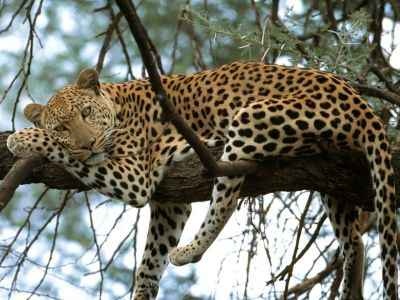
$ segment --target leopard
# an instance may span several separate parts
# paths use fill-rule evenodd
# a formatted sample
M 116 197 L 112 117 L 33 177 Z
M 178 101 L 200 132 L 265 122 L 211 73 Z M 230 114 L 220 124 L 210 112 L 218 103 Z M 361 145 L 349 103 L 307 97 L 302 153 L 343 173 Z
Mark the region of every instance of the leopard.
M 146 244 L 141 263 L 136 273 L 133 300 L 156 299 L 161 277 L 169 262 L 177 266 L 198 262 L 216 239 L 238 205 L 240 190 L 246 176 L 222 176 L 215 178 L 208 213 L 190 244 L 177 247 L 182 231 L 191 213 L 191 204 L 153 201 L 152 196 L 170 166 L 192 154 L 193 149 L 171 123 L 164 119 L 161 106 L 148 78 L 118 83 L 101 82 L 95 69 L 82 70 L 75 82 L 58 90 L 45 105 L 32 103 L 25 107 L 24 115 L 35 127 L 21 129 L 8 137 L 7 146 L 16 157 L 24 157 L 36 153 L 61 166 L 87 186 L 103 194 L 139 208 L 149 204 L 151 212 Z M 322 153 L 321 141 L 326 142 L 337 151 L 362 151 L 368 162 L 374 194 L 374 208 L 381 250 L 383 289 L 383 300 L 398 300 L 398 260 L 395 186 L 389 142 L 383 123 L 368 103 L 346 79 L 329 72 L 307 68 L 281 66 L 249 61 L 237 61 L 232 63 L 190 74 L 161 75 L 161 82 L 167 96 L 173 104 L 177 113 L 207 146 L 221 145 L 224 149 L 220 161 L 230 163 L 245 160 L 260 162 L 270 157 L 302 157 Z M 321 200 L 340 246 L 344 260 L 341 299 L 363 299 L 364 246 L 362 241 L 360 219 L 365 209 L 329 195 L 322 195 Z

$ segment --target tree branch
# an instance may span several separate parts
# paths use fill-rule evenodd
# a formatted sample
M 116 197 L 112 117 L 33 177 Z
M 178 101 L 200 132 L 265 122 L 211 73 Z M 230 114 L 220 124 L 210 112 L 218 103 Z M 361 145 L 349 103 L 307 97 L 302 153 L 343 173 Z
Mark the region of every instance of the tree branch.
M 162 86 L 161 80 L 154 59 L 153 48 L 146 31 L 139 18 L 133 5 L 130 0 L 116 0 L 121 12 L 123 13 L 128 23 L 130 29 L 139 49 L 145 66 L 149 75 L 150 83 L 163 110 L 163 113 L 167 120 L 171 122 L 177 130 L 188 142 L 199 156 L 203 164 L 211 174 L 216 174 L 218 170 L 218 166 L 217 163 L 205 146 L 193 131 L 185 122 L 181 116 L 176 113 L 173 104 L 168 98 Z
M 111 16 L 111 21 L 107 29 L 104 34 L 105 35 L 101 49 L 100 49 L 97 61 L 96 67 L 96 71 L 100 74 L 103 68 L 105 57 L 107 53 L 110 48 L 113 34 L 117 27 L 122 15 L 123 14 L 119 13 L 115 16 Z
M 248 175 L 240 196 L 252 196 L 282 191 L 314 190 L 326 193 L 335 197 L 361 206 L 369 210 L 373 209 L 372 191 L 367 163 L 362 154 L 353 152 L 344 154 L 337 153 L 323 154 L 302 158 L 272 158 L 260 164 L 256 173 Z M 183 203 L 209 200 L 211 193 L 213 178 L 205 177 L 202 165 L 197 156 L 194 155 L 182 162 L 176 163 L 167 171 L 164 179 L 157 189 L 153 197 L 155 201 Z M 46 162 L 32 168 L 30 173 L 22 180 L 21 184 L 42 183 L 53 189 L 68 189 L 89 190 L 82 183 L 60 167 Z M 6 140 L 10 132 L 2 132 L 0 136 L 0 178 L 4 177 L 11 168 L 15 159 L 6 147 Z M 400 151 L 396 150 L 394 154 L 393 162 L 396 174 L 397 186 L 400 170 Z M 222 149 L 214 148 L 211 152 L 216 158 L 222 153 Z
M 0 186 L 0 212 L 5 208 L 13 196 L 15 191 L 21 182 L 25 181 L 31 174 L 31 170 L 43 164 L 46 161 L 38 155 L 32 155 L 31 157 L 20 159 L 16 162 L 3 179 L 3 181 Z
M 393 104 L 398 105 L 400 106 L 400 96 L 388 90 L 379 89 L 379 88 L 367 85 L 361 84 L 354 82 L 350 83 L 355 89 L 359 91 L 359 93 L 365 95 L 378 98 L 383 99 Z
M 288 293 L 290 294 L 294 294 L 294 298 L 289 298 L 291 299 L 295 299 L 305 292 L 309 290 L 313 287 L 318 283 L 320 283 L 328 276 L 334 271 L 339 269 L 342 267 L 343 263 L 343 259 L 342 258 L 338 258 L 333 260 L 327 265 L 325 269 L 320 272 L 313 277 L 305 280 L 289 289 Z

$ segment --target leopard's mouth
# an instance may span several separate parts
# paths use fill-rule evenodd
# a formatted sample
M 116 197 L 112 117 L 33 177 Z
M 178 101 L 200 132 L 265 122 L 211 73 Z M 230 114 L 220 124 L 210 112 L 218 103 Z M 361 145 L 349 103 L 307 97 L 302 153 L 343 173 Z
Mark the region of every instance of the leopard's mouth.
M 84 149 L 73 149 L 75 150 L 70 150 L 71 155 L 73 158 L 78 160 L 88 165 L 95 165 L 100 163 L 104 161 L 107 157 L 107 153 L 103 151 L 99 151 Z
M 92 153 L 84 162 L 85 164 L 90 165 L 96 165 L 101 163 L 107 159 L 107 153 L 105 152 L 102 152 L 98 153 Z

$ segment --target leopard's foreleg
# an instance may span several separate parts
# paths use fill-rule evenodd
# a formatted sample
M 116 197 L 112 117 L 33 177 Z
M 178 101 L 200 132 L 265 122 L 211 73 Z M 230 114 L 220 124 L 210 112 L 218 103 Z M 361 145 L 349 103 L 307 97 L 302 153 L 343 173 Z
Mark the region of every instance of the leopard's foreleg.
M 72 157 L 69 151 L 61 145 L 52 139 L 46 130 L 38 128 L 28 128 L 16 132 L 10 135 L 7 140 L 7 145 L 10 151 L 17 157 L 27 157 L 32 153 L 36 153 L 42 155 L 52 162 L 62 166 L 70 173 L 86 185 L 105 195 L 122 200 L 136 207 L 142 207 L 148 202 L 154 189 L 152 182 L 147 182 L 152 179 L 144 175 L 142 170 L 146 168 L 145 162 L 136 156 L 120 158 L 108 158 L 94 165 L 88 165 Z

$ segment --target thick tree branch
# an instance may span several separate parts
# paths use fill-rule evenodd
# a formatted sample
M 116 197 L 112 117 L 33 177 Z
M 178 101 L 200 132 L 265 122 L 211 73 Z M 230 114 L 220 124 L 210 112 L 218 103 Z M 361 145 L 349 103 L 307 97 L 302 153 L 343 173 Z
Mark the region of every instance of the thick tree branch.
M 372 191 L 368 183 L 370 179 L 367 163 L 360 153 L 349 153 L 345 154 L 332 153 L 328 154 L 323 154 L 305 158 L 289 159 L 276 158 L 265 161 L 254 174 L 249 175 L 242 190 L 241 196 L 252 196 L 280 191 L 315 190 L 330 194 L 337 198 L 360 205 L 370 210 L 373 208 L 372 199 Z M 161 183 L 154 196 L 155 201 L 168 201 L 180 203 L 186 202 L 205 201 L 210 199 L 213 178 L 203 176 L 204 171 L 198 158 L 195 155 L 181 162 L 174 164 L 167 172 L 165 178 Z M 28 171 L 32 171 L 30 175 L 22 181 L 23 184 L 32 183 L 43 183 L 51 188 L 60 189 L 73 189 L 88 190 L 85 186 L 60 167 L 49 163 L 45 163 Z M 0 178 L 4 177 L 11 168 L 15 160 L 6 147 L 6 140 L 10 132 L 2 132 L 0 136 Z M 396 173 L 396 179 L 400 178 L 400 151 L 395 151 L 393 161 Z M 212 153 L 217 157 L 221 154 L 221 149 L 213 149 Z
M 30 157 L 17 160 L 15 163 L 3 179 L 3 181 L 0 187 L 0 212 L 5 208 L 13 196 L 15 191 L 21 182 L 25 181 L 31 174 L 31 170 L 45 163 L 45 160 L 38 155 L 33 155 Z
M 368 96 L 375 97 L 386 100 L 387 101 L 393 104 L 398 105 L 400 106 L 400 95 L 399 95 L 388 90 L 385 90 L 381 89 L 371 86 L 352 82 L 351 84 L 355 89 L 359 91 L 360 94 Z

